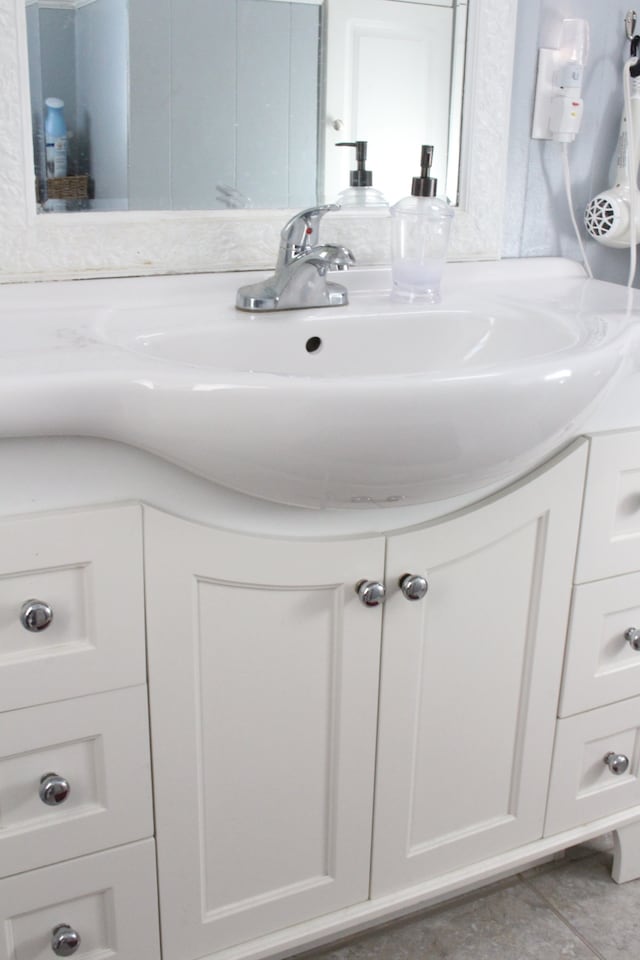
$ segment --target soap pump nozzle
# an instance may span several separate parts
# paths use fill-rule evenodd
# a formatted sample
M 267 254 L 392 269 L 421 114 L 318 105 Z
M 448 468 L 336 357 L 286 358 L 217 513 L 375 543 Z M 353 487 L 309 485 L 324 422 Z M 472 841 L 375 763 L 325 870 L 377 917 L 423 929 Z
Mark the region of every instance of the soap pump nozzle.
M 365 170 L 367 154 L 367 141 L 358 140 L 351 142 L 339 142 L 334 145 L 339 146 L 347 146 L 356 148 L 356 157 L 357 169 L 350 171 L 350 187 L 368 187 L 372 185 L 372 171 Z
M 411 192 L 412 196 L 425 197 L 435 197 L 437 190 L 437 179 L 430 176 L 431 166 L 432 166 L 434 149 L 433 145 L 423 145 L 421 152 L 421 176 L 413 178 Z

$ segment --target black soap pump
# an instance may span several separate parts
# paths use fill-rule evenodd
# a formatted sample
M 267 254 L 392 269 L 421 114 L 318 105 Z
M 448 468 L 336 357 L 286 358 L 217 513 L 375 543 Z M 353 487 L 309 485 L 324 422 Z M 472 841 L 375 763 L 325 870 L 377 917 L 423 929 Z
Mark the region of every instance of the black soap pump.
M 440 299 L 440 283 L 446 258 L 450 228 L 454 212 L 447 202 L 437 197 L 437 180 L 431 176 L 434 149 L 432 145 L 423 145 L 421 151 L 421 174 L 412 180 L 411 195 L 401 200 L 391 208 L 392 298 L 400 300 L 420 300 L 437 304 Z
M 388 209 L 388 204 L 382 193 L 372 186 L 373 178 L 372 171 L 366 169 L 367 147 L 367 141 L 358 140 L 349 142 L 337 142 L 336 146 L 354 147 L 356 151 L 356 169 L 350 171 L 350 186 L 339 194 L 337 201 L 341 208 L 381 208 Z

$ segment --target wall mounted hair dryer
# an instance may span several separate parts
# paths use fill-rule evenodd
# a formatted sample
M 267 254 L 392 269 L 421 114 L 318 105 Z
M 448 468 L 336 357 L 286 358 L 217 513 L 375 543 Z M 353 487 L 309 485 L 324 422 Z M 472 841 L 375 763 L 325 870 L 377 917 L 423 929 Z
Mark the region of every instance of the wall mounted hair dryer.
M 587 231 L 592 238 L 607 246 L 618 248 L 631 246 L 631 191 L 635 191 L 635 203 L 636 236 L 640 239 L 640 192 L 638 188 L 638 163 L 640 159 L 640 77 L 633 77 L 633 70 L 626 82 L 630 82 L 629 117 L 624 109 L 611 175 L 613 186 L 592 199 L 586 208 L 584 220 Z M 630 173 L 630 154 L 634 157 L 634 170 Z

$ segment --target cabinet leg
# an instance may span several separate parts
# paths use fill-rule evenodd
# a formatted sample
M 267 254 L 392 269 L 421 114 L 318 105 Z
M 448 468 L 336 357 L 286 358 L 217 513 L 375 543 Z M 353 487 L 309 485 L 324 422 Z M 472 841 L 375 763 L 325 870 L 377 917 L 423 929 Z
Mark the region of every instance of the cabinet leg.
M 640 820 L 614 831 L 614 853 L 612 871 L 612 879 L 618 883 L 623 883 L 640 878 Z

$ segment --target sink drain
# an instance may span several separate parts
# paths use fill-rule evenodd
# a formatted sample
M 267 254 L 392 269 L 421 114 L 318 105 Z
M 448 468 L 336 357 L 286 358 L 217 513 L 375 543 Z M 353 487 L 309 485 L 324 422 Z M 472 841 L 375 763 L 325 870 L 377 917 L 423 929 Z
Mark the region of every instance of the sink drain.
M 307 352 L 313 353 L 319 350 L 322 344 L 321 337 L 313 336 L 308 339 L 305 346 Z

